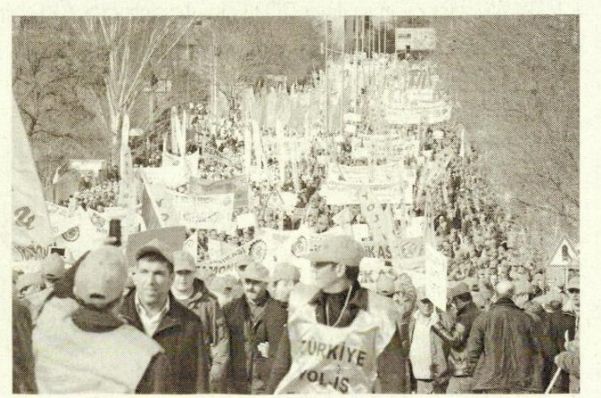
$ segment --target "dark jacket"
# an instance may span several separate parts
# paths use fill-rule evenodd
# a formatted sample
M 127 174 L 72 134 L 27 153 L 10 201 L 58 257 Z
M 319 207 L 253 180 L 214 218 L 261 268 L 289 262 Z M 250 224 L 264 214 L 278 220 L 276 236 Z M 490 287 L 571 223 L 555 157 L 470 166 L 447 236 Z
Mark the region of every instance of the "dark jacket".
M 408 382 L 402 377 L 406 372 L 406 359 L 402 355 L 402 344 L 400 334 L 397 329 L 388 345 L 378 358 L 378 376 L 382 393 L 399 393 L 408 392 Z M 278 351 L 273 363 L 267 392 L 272 394 L 291 367 L 290 340 L 287 329 L 285 329 L 279 342 Z M 368 311 L 368 291 L 356 283 L 353 287 L 354 292 L 348 302 L 348 310 L 341 316 L 337 327 L 348 327 L 360 311 Z M 325 306 L 326 302 L 323 292 L 319 292 L 309 303 L 315 306 L 317 323 L 326 324 Z
M 170 374 L 168 377 L 171 381 L 175 394 L 209 393 L 208 373 L 209 369 L 208 362 L 208 348 L 205 343 L 201 321 L 195 314 L 182 305 L 170 294 L 170 307 L 160 323 L 152 338 L 159 343 L 164 350 L 169 363 Z M 144 332 L 144 328 L 142 324 L 135 305 L 135 288 L 125 298 L 121 310 L 122 317 L 131 325 Z
M 32 323 L 30 314 L 28 309 L 25 305 L 20 303 L 16 297 L 13 297 L 12 309 L 13 361 L 13 393 L 18 394 L 33 394 L 37 393 L 34 371 L 34 361 L 32 349 Z
M 194 283 L 194 293 L 190 298 L 183 300 L 179 300 L 179 302 L 196 314 L 201 320 L 206 346 L 210 347 L 210 366 L 211 392 L 219 393 L 224 391 L 223 385 L 227 363 L 229 359 L 229 334 L 226 327 L 223 312 L 218 302 L 217 297 L 210 292 L 201 280 L 195 278 Z
M 257 347 L 259 343 L 264 342 L 267 335 L 265 328 L 265 307 L 270 299 L 268 293 L 260 306 L 263 310 L 258 313 L 256 318 L 252 320 L 250 308 L 245 296 L 235 299 L 223 307 L 226 324 L 230 337 L 230 359 L 227 369 L 226 385 L 229 393 L 244 394 L 252 393 L 256 394 L 265 393 L 265 387 L 268 377 L 268 361 L 260 353 Z
M 480 314 L 473 323 L 467 345 L 468 371 L 473 374 L 474 380 L 473 391 L 482 391 L 503 389 L 512 392 L 542 392 L 542 360 L 541 349 L 535 334 L 534 321 L 509 298 L 500 298 L 488 311 Z
M 570 313 L 561 311 L 557 311 L 546 315 L 543 327 L 545 336 L 544 340 L 544 353 L 547 360 L 546 365 L 544 381 L 548 384 L 551 378 L 558 368 L 553 361 L 554 357 L 564 350 L 565 338 L 566 331 L 570 340 L 574 340 L 576 321 L 575 316 Z M 555 393 L 568 393 L 570 383 L 568 373 L 562 372 L 555 383 L 552 391 Z
M 446 328 L 441 321 L 433 326 L 433 330 L 450 348 L 448 359 L 448 363 L 452 376 L 459 377 L 468 376 L 468 367 L 466 347 L 469 335 L 474 321 L 480 313 L 479 309 L 473 302 L 469 302 L 466 306 L 459 310 L 455 322 L 450 328 Z
M 264 339 L 269 345 L 268 350 L 268 373 L 271 369 L 271 362 L 276 355 L 280 339 L 285 329 L 287 323 L 288 311 L 288 303 L 276 300 L 272 298 L 266 302 L 265 317 L 265 329 L 266 335 Z

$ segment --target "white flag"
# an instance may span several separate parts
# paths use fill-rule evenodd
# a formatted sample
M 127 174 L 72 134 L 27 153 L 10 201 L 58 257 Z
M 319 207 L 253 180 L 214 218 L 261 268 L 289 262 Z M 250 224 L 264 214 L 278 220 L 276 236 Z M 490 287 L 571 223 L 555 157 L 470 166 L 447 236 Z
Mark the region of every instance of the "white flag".
M 17 104 L 13 98 L 13 109 L 12 144 L 13 148 L 12 177 L 12 200 L 13 220 L 12 227 L 13 253 L 15 260 L 26 260 L 37 257 L 43 258 L 46 254 L 39 248 L 44 248 L 51 240 L 51 228 L 40 180 L 36 170 L 29 142 L 26 135 Z M 23 255 L 26 248 L 34 248 L 37 254 L 30 256 Z

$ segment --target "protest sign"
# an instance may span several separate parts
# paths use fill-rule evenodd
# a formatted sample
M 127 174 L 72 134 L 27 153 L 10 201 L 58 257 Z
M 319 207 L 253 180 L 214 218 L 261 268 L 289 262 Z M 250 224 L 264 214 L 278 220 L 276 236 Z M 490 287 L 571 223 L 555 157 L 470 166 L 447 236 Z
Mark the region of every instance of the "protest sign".
M 136 262 L 135 257 L 136 252 L 146 244 L 155 239 L 159 240 L 173 252 L 174 251 L 182 250 L 184 242 L 186 238 L 185 233 L 185 229 L 182 225 L 177 227 L 169 227 L 158 229 L 149 230 L 142 232 L 130 235 L 127 242 L 125 250 L 128 266 L 135 266 Z
M 399 165 L 394 162 L 389 164 L 375 166 L 352 166 L 340 165 L 335 163 L 331 163 L 328 168 L 327 181 L 335 183 L 339 182 L 343 182 L 355 184 L 383 184 L 400 183 Z
M 182 250 L 187 252 L 192 255 L 196 262 L 197 260 L 198 262 L 198 232 L 196 231 L 193 233 L 184 241 Z
M 425 285 L 426 289 L 426 294 L 432 303 L 445 312 L 447 304 L 447 280 L 448 260 L 443 254 L 438 252 L 434 247 L 429 244 L 425 248 L 425 267 L 426 281 Z
M 246 175 L 242 175 L 231 178 L 217 181 L 204 180 L 192 177 L 190 180 L 189 194 L 194 195 L 206 195 L 225 194 L 234 193 L 234 207 L 239 208 L 248 206 L 248 190 L 249 188 Z
M 352 224 L 352 232 L 354 239 L 360 242 L 363 240 L 368 239 L 370 235 L 369 234 L 369 228 L 367 224 Z
M 236 226 L 238 229 L 242 229 L 251 227 L 255 227 L 257 224 L 256 215 L 253 213 L 244 213 L 246 214 L 241 214 L 237 216 L 236 221 Z
M 234 194 L 222 194 L 195 196 L 177 193 L 173 191 L 169 191 L 169 195 L 173 198 L 173 207 L 175 216 L 181 224 L 191 228 L 223 230 L 229 226 L 232 218 L 234 198 Z
M 355 184 L 343 182 L 326 182 L 321 185 L 320 194 L 325 198 L 328 205 L 338 205 L 361 204 L 360 192 L 364 185 L 362 184 Z M 400 199 L 402 194 L 401 185 L 398 183 L 390 184 L 374 184 L 369 186 L 382 204 L 393 203 L 397 203 Z
M 54 240 L 58 247 L 66 248 L 69 253 L 76 259 L 82 255 L 87 251 L 98 247 L 102 245 L 107 236 L 103 229 L 97 227 L 98 221 L 93 224 L 90 214 L 79 207 L 75 212 L 78 222 L 77 226 L 70 229 L 55 237 Z
M 350 224 L 353 218 L 353 216 L 350 210 L 350 208 L 346 207 L 344 209 L 335 215 L 334 215 L 332 219 L 335 224 L 340 225 Z
M 54 204 L 55 203 L 46 202 L 47 209 L 50 221 L 52 236 L 57 236 L 79 225 L 80 221 L 80 213 L 72 209 Z
M 182 165 L 182 159 L 184 159 L 187 166 L 191 172 L 193 176 L 197 175 L 198 171 L 198 165 L 200 157 L 199 153 L 195 152 L 184 157 L 179 156 L 175 155 L 165 152 L 162 157 L 162 168 L 179 167 Z
M 369 188 L 365 187 L 360 194 L 361 200 L 361 211 L 371 229 L 373 239 L 377 242 L 383 244 L 387 241 L 389 237 L 392 237 L 392 225 L 391 221 L 392 217 L 384 211 L 374 195 Z
M 408 222 L 403 231 L 403 236 L 406 238 L 419 238 L 424 236 L 426 225 L 426 218 L 423 216 L 419 217 L 413 217 L 409 218 Z
M 381 258 L 366 257 L 361 260 L 359 267 L 359 272 L 358 281 L 362 287 L 375 291 L 376 283 L 380 274 L 388 274 L 392 271 L 392 267 L 385 265 L 385 260 Z
M 145 181 L 150 185 L 157 184 L 169 187 L 182 185 L 187 182 L 182 180 L 182 170 L 180 166 L 164 166 L 166 167 L 151 168 L 149 167 L 140 169 L 140 173 L 144 176 Z

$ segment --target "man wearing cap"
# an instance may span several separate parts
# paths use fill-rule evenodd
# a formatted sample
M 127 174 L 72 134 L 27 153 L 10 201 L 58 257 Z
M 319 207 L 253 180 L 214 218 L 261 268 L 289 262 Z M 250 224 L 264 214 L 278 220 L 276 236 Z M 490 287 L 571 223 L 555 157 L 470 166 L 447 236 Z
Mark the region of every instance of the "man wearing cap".
M 397 325 L 400 337 L 408 347 L 409 331 L 409 317 L 406 311 L 413 312 L 413 303 L 411 303 L 411 298 L 406 286 L 407 282 L 411 283 L 409 277 L 405 274 L 398 277 L 390 273 L 380 273 L 377 279 L 375 288 L 377 293 L 385 297 L 390 298 L 398 305 L 400 315 Z M 403 353 L 403 360 L 402 373 L 394 375 L 392 379 L 385 379 L 390 374 L 384 373 L 379 376 L 376 382 L 375 392 L 389 391 L 400 382 L 402 386 L 401 390 L 408 391 L 410 388 L 410 369 L 407 349 Z M 384 351 L 378 358 L 378 368 L 383 369 L 387 368 L 389 357 L 394 365 L 397 358 L 397 353 L 389 351 Z M 388 385 L 392 382 L 392 386 Z
M 166 376 L 173 385 L 174 393 L 198 393 L 209 392 L 208 373 L 208 348 L 205 343 L 202 323 L 198 316 L 178 302 L 170 292 L 174 279 L 174 265 L 173 251 L 159 240 L 154 239 L 135 252 L 136 268 L 133 278 L 136 288 L 126 295 L 120 313 L 130 324 L 154 339 L 164 350 L 169 363 L 170 373 Z
M 265 386 L 268 377 L 267 370 L 268 366 L 267 359 L 259 352 L 259 344 L 265 341 L 266 333 L 265 329 L 266 305 L 270 298 L 267 288 L 269 280 L 269 271 L 262 265 L 252 262 L 239 273 L 243 283 L 244 295 L 233 300 L 224 306 L 225 319 L 230 338 L 230 359 L 227 372 L 227 387 L 229 393 L 244 394 L 258 394 L 265 393 Z
M 410 340 L 409 356 L 412 374 L 416 382 L 416 390 L 418 394 L 431 394 L 444 393 L 448 380 L 448 367 L 447 363 L 448 347 L 440 336 L 435 333 L 434 327 L 437 323 L 444 322 L 444 329 L 450 326 L 447 319 L 440 310 L 436 308 L 426 294 L 424 286 L 417 290 L 417 310 L 410 319 L 409 328 Z
M 194 259 L 191 254 L 185 251 L 177 251 L 173 253 L 175 277 L 171 292 L 178 301 L 193 312 L 201 319 L 206 346 L 210 347 L 210 366 L 209 381 L 212 392 L 217 393 L 224 392 L 223 387 L 226 366 L 229 356 L 229 335 L 225 326 L 224 315 L 216 297 L 207 288 L 203 280 L 196 277 L 198 273 Z
M 271 368 L 272 362 L 276 355 L 280 339 L 285 330 L 288 314 L 288 302 L 292 289 L 299 283 L 300 277 L 300 273 L 297 267 L 289 263 L 285 262 L 276 265 L 272 273 L 270 280 L 270 286 L 271 298 L 267 300 L 265 307 L 265 321 L 264 336 L 257 336 L 261 343 L 257 346 L 262 355 L 267 358 L 265 373 L 268 376 L 271 372 Z
M 363 247 L 350 236 L 329 235 L 305 256 L 310 261 L 315 275 L 316 286 L 298 285 L 290 295 L 287 329 L 279 342 L 278 353 L 274 361 L 268 391 L 279 393 L 372 393 L 377 376 L 391 381 L 397 378 L 398 384 L 386 384 L 390 390 L 381 392 L 404 392 L 398 376 L 402 371 L 401 341 L 396 323 L 400 315 L 396 305 L 389 299 L 361 287 L 358 281 L 359 264 L 364 255 Z M 385 370 L 378 367 L 378 358 L 385 351 L 390 353 Z
M 468 373 L 473 375 L 473 391 L 485 393 L 537 393 L 542 392 L 542 350 L 536 335 L 534 321 L 511 300 L 514 294 L 514 284 L 509 281 L 501 281 L 495 285 L 495 292 L 497 299 L 488 311 L 480 314 L 473 323 L 467 345 Z
M 451 373 L 451 377 L 446 392 L 450 394 L 465 393 L 471 393 L 472 379 L 468 373 L 467 364 L 466 346 L 472 325 L 474 321 L 480 312 L 477 306 L 473 302 L 469 286 L 464 282 L 460 282 L 448 291 L 448 298 L 451 302 L 453 309 L 456 314 L 454 323 L 450 328 L 446 328 L 442 322 L 436 323 L 433 328 L 434 332 L 448 344 L 450 348 L 450 352 L 448 358 L 448 363 Z
M 72 297 L 63 297 L 52 295 L 42 308 L 32 337 L 37 391 L 42 394 L 91 393 L 167 393 L 171 391 L 167 377 L 168 362 L 159 345 L 150 338 L 122 321 L 117 315 L 127 275 L 125 260 L 119 249 L 105 246 L 86 254 L 78 266 L 74 276 Z

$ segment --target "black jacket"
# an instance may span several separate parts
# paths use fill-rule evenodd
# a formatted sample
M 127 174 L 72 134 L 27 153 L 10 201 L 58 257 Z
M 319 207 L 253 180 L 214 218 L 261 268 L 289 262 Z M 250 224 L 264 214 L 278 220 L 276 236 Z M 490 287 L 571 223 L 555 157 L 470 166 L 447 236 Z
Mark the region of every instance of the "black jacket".
M 167 375 L 176 394 L 209 393 L 209 384 L 208 380 L 209 364 L 208 347 L 203 336 L 201 321 L 199 317 L 182 305 L 170 294 L 170 307 L 160 323 L 152 338 L 161 345 L 164 350 L 169 363 L 170 375 Z M 144 332 L 144 328 L 142 324 L 135 305 L 135 288 L 125 298 L 120 312 L 123 318 L 131 325 Z
M 515 305 L 510 298 L 501 298 L 486 312 L 481 313 L 474 322 L 468 339 L 467 350 L 468 367 L 474 378 L 473 391 L 497 390 L 501 389 L 513 392 L 542 392 L 542 357 L 540 345 L 536 335 L 534 322 L 531 317 Z

